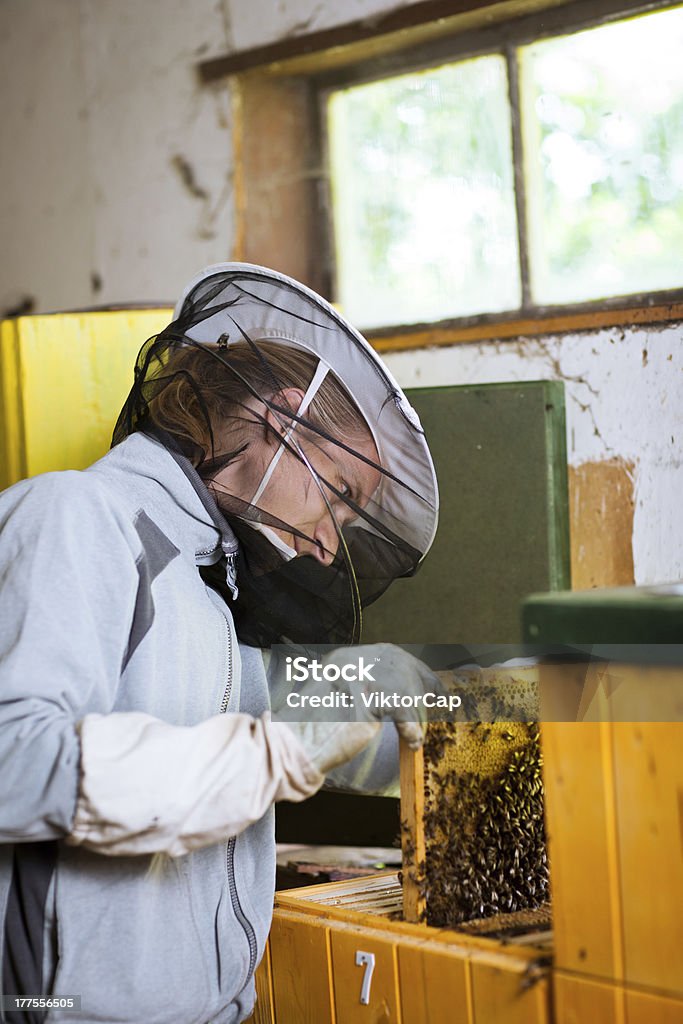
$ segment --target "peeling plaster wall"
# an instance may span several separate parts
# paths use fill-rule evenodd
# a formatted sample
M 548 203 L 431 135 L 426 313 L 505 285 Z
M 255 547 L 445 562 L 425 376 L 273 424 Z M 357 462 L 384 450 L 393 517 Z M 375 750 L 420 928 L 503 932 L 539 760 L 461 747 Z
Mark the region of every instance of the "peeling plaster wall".
M 389 355 L 387 360 L 400 383 L 407 386 L 543 379 L 563 379 L 566 387 L 568 446 L 572 489 L 572 569 L 576 585 L 589 586 L 606 581 L 646 583 L 683 578 L 683 472 L 680 453 L 683 440 L 683 353 L 681 349 L 681 325 L 663 329 L 604 330 L 560 337 L 527 339 L 499 344 L 465 345 Z M 343 4 L 330 0 L 225 0 L 234 49 L 239 50 L 354 20 L 384 14 L 398 6 L 395 0 L 348 0 Z M 627 542 L 632 523 L 632 546 Z
M 230 107 L 227 85 L 198 89 L 193 65 L 201 58 L 384 13 L 398 5 L 392 0 L 225 0 L 139 0 L 0 0 L 0 73 L 3 88 L 4 144 L 0 153 L 0 228 L 4 240 L 0 268 L 0 310 L 32 302 L 35 311 L 120 302 L 171 300 L 199 266 L 230 257 L 234 233 Z M 563 379 L 567 386 L 568 454 L 577 480 L 589 479 L 595 466 L 609 465 L 609 473 L 621 472 L 613 492 L 624 489 L 624 473 L 633 475 L 633 565 L 637 583 L 683 577 L 683 474 L 680 455 L 683 427 L 681 327 L 615 330 L 500 344 L 467 345 L 390 355 L 387 360 L 403 385 L 481 382 L 543 378 Z
M 683 326 L 677 325 L 659 329 L 611 329 L 559 337 L 537 338 L 494 344 L 463 345 L 387 355 L 386 360 L 402 386 L 420 386 L 542 379 L 563 379 L 566 389 L 568 461 L 572 467 L 618 459 L 633 466 L 634 485 L 633 564 L 637 584 L 683 578 L 683 471 L 681 452 L 683 441 Z
M 172 299 L 200 266 L 229 258 L 232 245 L 232 218 L 231 203 L 232 165 L 229 93 L 226 85 L 201 89 L 195 77 L 195 65 L 200 58 L 225 49 L 228 43 L 221 4 L 211 0 L 124 0 L 81 0 L 86 103 L 89 114 L 89 158 L 95 207 L 94 263 L 104 279 L 98 301 Z
M 68 302 L 80 302 L 89 296 L 88 274 L 91 227 L 90 189 L 86 161 L 86 127 L 83 108 L 79 5 L 71 0 L 53 0 L 49 4 L 29 0 L 4 0 L 0 5 L 0 75 L 3 127 L 0 154 L 0 233 L 3 240 L 0 281 L 0 307 L 3 311 L 23 304 L 27 310 L 50 308 Z
M 229 93 L 226 84 L 200 90 L 194 68 L 199 58 L 223 51 L 230 45 L 222 0 L 152 0 L 2 0 L 0 7 L 0 73 L 3 77 L 4 146 L 0 155 L 0 223 L 4 240 L 0 281 L 0 308 L 5 310 L 34 295 L 34 311 L 130 301 L 169 301 L 199 266 L 229 257 L 232 246 L 231 178 L 232 166 Z
M 259 46 L 292 36 L 326 29 L 342 24 L 363 19 L 370 21 L 396 8 L 397 0 L 294 0 L 224 0 L 231 26 L 233 45 L 237 51 Z M 413 0 L 413 4 L 404 3 L 400 6 L 419 6 L 420 0 Z

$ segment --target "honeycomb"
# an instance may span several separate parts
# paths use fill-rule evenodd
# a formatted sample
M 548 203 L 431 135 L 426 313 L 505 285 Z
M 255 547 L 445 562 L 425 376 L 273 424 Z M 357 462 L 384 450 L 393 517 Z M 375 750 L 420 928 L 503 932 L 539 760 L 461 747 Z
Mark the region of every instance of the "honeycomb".
M 439 927 L 455 927 L 466 921 L 539 908 L 548 901 L 548 874 L 543 809 L 542 757 L 539 738 L 536 673 L 534 669 L 502 674 L 500 669 L 482 669 L 463 674 L 441 673 L 444 685 L 463 694 L 463 717 L 475 720 L 429 724 L 424 747 L 425 789 L 424 827 L 426 851 L 425 864 L 411 866 L 425 897 L 427 923 Z

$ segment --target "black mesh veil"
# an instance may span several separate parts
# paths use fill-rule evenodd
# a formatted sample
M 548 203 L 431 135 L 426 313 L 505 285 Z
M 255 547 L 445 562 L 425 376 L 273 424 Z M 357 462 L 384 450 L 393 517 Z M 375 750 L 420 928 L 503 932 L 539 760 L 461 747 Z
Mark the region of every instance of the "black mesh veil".
M 182 460 L 198 491 L 207 490 L 238 541 L 236 561 L 227 580 L 225 559 L 201 570 L 207 582 L 229 600 L 241 641 L 263 647 L 278 642 L 347 644 L 361 639 L 362 609 L 381 595 L 395 578 L 412 574 L 430 546 L 437 524 L 438 495 L 433 466 L 418 418 L 380 359 L 361 335 L 319 296 L 284 275 L 246 264 L 222 264 L 205 269 L 188 287 L 177 306 L 172 323 L 144 344 L 136 362 L 134 383 L 114 429 L 113 445 L 136 430 L 151 434 Z

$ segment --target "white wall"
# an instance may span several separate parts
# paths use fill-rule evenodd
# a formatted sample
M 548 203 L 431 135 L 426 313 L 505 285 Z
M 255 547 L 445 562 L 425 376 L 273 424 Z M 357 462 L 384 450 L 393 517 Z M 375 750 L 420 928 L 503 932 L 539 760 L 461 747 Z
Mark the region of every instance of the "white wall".
M 407 386 L 543 379 L 562 379 L 566 387 L 568 460 L 574 466 L 618 458 L 634 465 L 635 504 L 633 546 L 635 580 L 641 583 L 683 578 L 683 471 L 680 452 L 683 441 L 683 352 L 680 326 L 664 329 L 615 329 L 562 337 L 523 339 L 515 342 L 463 345 L 387 355 L 387 361 L 400 384 Z M 395 0 L 277 0 L 226 0 L 234 49 L 244 49 L 361 18 L 369 19 L 399 6 Z
M 171 300 L 199 266 L 229 257 L 232 243 L 231 175 L 232 165 L 229 93 L 226 85 L 201 89 L 194 68 L 200 58 L 225 51 L 229 41 L 223 5 L 215 0 L 61 0 L 1 0 L 0 5 L 0 68 L 5 122 L 0 160 L 0 229 L 3 239 L 0 310 L 14 305 L 24 296 L 34 296 L 36 311 L 118 302 Z M 183 183 L 180 163 L 194 176 L 196 195 Z M 101 288 L 93 287 L 92 275 L 100 276 Z
M 386 360 L 402 386 L 420 386 L 542 379 L 559 379 L 565 381 L 568 461 L 573 466 L 620 457 L 634 465 L 635 502 L 633 554 L 636 583 L 645 583 L 683 578 L 683 469 L 680 456 L 683 443 L 683 350 L 680 325 L 659 329 L 614 329 L 539 339 L 524 339 L 512 342 L 461 345 L 388 355 Z
M 3 122 L 0 155 L 0 235 L 2 239 L 2 274 L 0 278 L 0 308 L 4 309 L 29 296 L 37 296 L 37 308 L 47 308 L 62 301 L 80 301 L 89 295 L 89 251 L 92 224 L 89 173 L 84 157 L 87 145 L 80 48 L 80 12 L 78 3 L 68 0 L 38 3 L 34 0 L 4 0 L 0 5 L 0 90 Z
M 421 0 L 413 0 L 413 4 L 407 3 L 397 4 L 395 0 L 225 0 L 226 8 L 230 22 L 233 46 L 237 51 L 259 46 L 284 38 L 326 29 L 342 24 L 363 19 L 372 22 L 375 18 L 400 6 L 418 6 Z
M 230 256 L 233 236 L 231 121 L 228 87 L 199 88 L 195 74 L 196 61 L 232 49 L 241 49 L 390 10 L 397 0 L 188 0 L 0 0 L 0 77 L 3 99 L 3 145 L 0 151 L 0 228 L 3 240 L 0 274 L 0 310 L 34 295 L 36 311 L 123 301 L 171 301 L 198 267 Z M 683 577 L 683 472 L 681 468 L 683 401 L 680 328 L 613 330 L 564 337 L 456 347 L 392 355 L 387 359 L 402 384 L 457 383 L 560 377 L 567 384 L 568 450 L 572 465 L 620 456 L 635 466 L 636 506 L 633 543 L 636 580 L 646 582 Z M 182 181 L 182 167 L 194 180 L 194 187 Z M 101 289 L 93 289 L 92 274 L 101 277 Z

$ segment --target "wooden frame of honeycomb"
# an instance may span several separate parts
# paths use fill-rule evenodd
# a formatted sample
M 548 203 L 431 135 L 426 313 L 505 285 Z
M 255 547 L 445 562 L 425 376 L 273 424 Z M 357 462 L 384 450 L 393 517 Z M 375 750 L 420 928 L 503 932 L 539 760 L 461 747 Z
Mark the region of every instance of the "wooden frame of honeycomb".
M 548 873 L 543 806 L 542 759 L 538 721 L 538 669 L 534 667 L 512 668 L 498 667 L 439 673 L 445 688 L 463 695 L 463 721 L 435 722 L 428 725 L 424 747 L 416 754 L 404 748 L 401 754 L 401 799 L 404 918 L 440 927 L 456 928 L 478 919 L 531 914 L 530 922 L 548 918 Z

